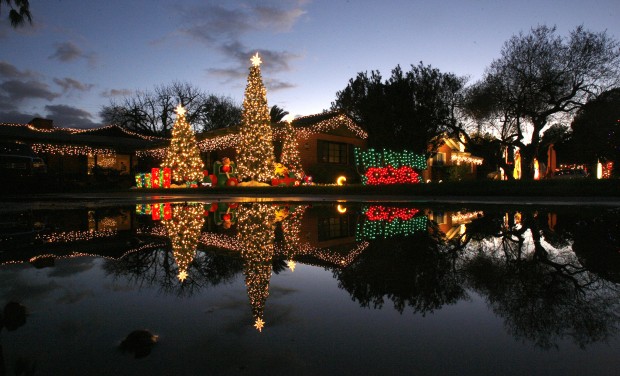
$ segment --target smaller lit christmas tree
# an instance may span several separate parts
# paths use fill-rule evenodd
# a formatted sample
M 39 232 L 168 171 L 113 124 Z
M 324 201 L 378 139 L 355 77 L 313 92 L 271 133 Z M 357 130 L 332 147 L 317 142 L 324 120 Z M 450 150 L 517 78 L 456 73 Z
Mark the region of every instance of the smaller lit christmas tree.
M 299 179 L 306 174 L 304 174 L 299 151 L 299 145 L 296 131 L 290 122 L 285 122 L 283 137 L 283 142 L 281 159 L 281 163 L 295 173 L 295 176 Z
M 176 109 L 177 117 L 173 126 L 171 142 L 161 167 L 169 167 L 172 171 L 172 181 L 184 183 L 201 181 L 203 177 L 203 171 L 204 165 L 200 156 L 200 151 L 197 145 L 195 135 L 185 117 L 186 110 L 179 104 Z

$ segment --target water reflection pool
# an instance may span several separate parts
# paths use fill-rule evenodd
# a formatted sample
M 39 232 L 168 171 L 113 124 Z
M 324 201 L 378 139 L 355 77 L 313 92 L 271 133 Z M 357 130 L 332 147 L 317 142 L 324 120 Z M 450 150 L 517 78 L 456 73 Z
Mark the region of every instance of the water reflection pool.
M 618 326 L 620 322 L 620 212 L 617 208 L 471 207 L 416 207 L 390 204 L 201 202 L 197 203 L 163 203 L 76 210 L 34 210 L 4 213 L 0 226 L 0 303 L 4 307 L 0 337 L 0 374 L 174 375 L 235 374 L 247 375 L 478 374 L 613 375 L 620 369 Z

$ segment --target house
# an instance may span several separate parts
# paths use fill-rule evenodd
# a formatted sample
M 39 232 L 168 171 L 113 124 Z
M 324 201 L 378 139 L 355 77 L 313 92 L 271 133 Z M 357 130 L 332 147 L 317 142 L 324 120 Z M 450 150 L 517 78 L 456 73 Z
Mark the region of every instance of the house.
M 329 183 L 335 182 L 337 177 L 342 175 L 347 177 L 348 181 L 360 180 L 355 168 L 353 151 L 354 147 L 366 148 L 368 135 L 347 115 L 338 111 L 334 111 L 297 118 L 292 121 L 292 126 L 296 130 L 300 156 L 302 166 L 306 174 L 313 176 L 314 182 Z M 228 157 L 235 161 L 238 138 L 239 126 L 234 126 L 204 133 L 198 136 L 198 144 L 207 169 L 211 170 L 214 162 L 224 157 Z M 277 161 L 282 148 L 282 135 L 276 126 L 274 130 L 274 148 Z
M 43 160 L 46 166 L 47 174 L 51 176 L 56 176 L 80 178 L 99 173 L 111 173 L 119 175 L 132 175 L 139 163 L 137 151 L 165 144 L 168 140 L 132 133 L 114 125 L 90 129 L 56 128 L 51 120 L 45 119 L 34 119 L 28 124 L 0 123 L 0 137 L 4 144 L 22 145 L 25 151 L 23 155 L 30 154 Z
M 465 151 L 466 147 L 464 141 L 451 137 L 443 137 L 438 147 L 431 157 L 427 162 L 428 168 L 422 174 L 424 181 L 468 180 L 475 179 L 477 175 L 477 167 L 482 164 L 483 158 L 471 155 L 471 153 Z

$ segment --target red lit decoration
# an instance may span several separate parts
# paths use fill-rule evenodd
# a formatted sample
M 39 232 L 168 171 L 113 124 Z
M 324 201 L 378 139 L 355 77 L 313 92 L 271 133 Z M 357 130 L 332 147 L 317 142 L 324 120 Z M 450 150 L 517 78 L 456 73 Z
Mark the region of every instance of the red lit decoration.
M 234 178 L 230 178 L 226 180 L 226 186 L 237 186 L 238 184 L 238 179 Z
M 152 219 L 155 220 L 159 220 L 161 219 L 160 212 L 160 204 L 153 204 L 152 209 Z
M 168 220 L 172 219 L 172 211 L 171 204 L 169 203 L 165 203 L 163 207 L 164 219 L 164 220 Z
M 418 183 L 422 180 L 420 176 L 411 166 L 402 166 L 398 168 L 395 168 L 391 166 L 385 167 L 369 167 L 365 175 L 367 185 L 373 185 L 399 184 L 414 183 Z
M 230 165 L 224 165 L 221 167 L 221 171 L 225 173 L 229 173 L 231 170 L 231 169 Z
M 160 169 L 158 168 L 152 168 L 151 173 L 151 180 L 152 188 L 159 188 L 160 186 Z
M 163 183 L 163 185 L 162 183 L 163 188 L 170 188 L 171 182 L 171 169 L 167 167 L 163 168 L 163 180 L 162 178 Z
M 390 222 L 395 219 L 399 219 L 405 221 L 412 219 L 419 211 L 418 209 L 414 208 L 408 208 L 378 206 L 373 205 L 369 207 L 365 214 L 368 220 L 373 221 L 386 221 Z

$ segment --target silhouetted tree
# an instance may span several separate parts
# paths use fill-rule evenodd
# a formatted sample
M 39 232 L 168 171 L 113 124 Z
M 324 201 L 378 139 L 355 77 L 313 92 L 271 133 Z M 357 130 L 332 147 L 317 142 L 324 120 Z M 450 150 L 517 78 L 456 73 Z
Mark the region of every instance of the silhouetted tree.
M 31 14 L 29 8 L 29 0 L 0 0 L 0 14 L 2 11 L 2 7 L 3 3 L 10 8 L 9 13 L 9 19 L 12 27 L 16 28 L 25 24 L 26 20 L 32 25 L 32 19 Z
M 427 153 L 429 143 L 435 141 L 436 137 L 447 131 L 454 132 L 462 132 L 463 128 L 457 119 L 460 104 L 466 79 L 450 73 L 442 73 L 438 69 L 423 65 L 421 61 L 417 66 L 412 65 L 408 72 L 404 72 L 399 65 L 393 69 L 389 78 L 384 81 L 378 71 L 360 72 L 355 79 L 350 79 L 346 88 L 336 93 L 336 99 L 332 104 L 332 109 L 343 109 L 357 122 L 369 132 L 369 146 L 389 148 L 399 150 L 406 149 L 421 153 Z
M 501 137 L 504 142 L 512 146 L 517 146 L 521 149 L 523 177 L 533 178 L 532 160 L 538 154 L 541 132 L 553 117 L 572 114 L 595 95 L 617 85 L 620 79 L 620 51 L 618 42 L 610 37 L 605 32 L 593 33 L 580 26 L 571 32 L 567 38 L 556 35 L 556 28 L 542 25 L 532 29 L 528 34 L 521 33 L 509 39 L 503 46 L 500 58 L 492 62 L 482 81 L 477 84 L 471 94 L 477 96 L 481 96 L 483 100 L 470 100 L 470 103 L 477 103 L 483 105 L 477 109 L 479 117 L 492 119 L 502 124 L 507 133 Z M 529 140 L 525 139 L 527 133 L 531 133 Z
M 620 87 L 615 89 L 605 92 L 596 98 L 586 103 L 584 107 L 579 110 L 571 125 L 573 133 L 573 141 L 575 150 L 582 162 L 594 163 L 598 160 L 605 161 L 609 160 L 613 161 L 617 164 L 620 163 Z M 611 171 L 617 173 L 618 167 Z
M 241 108 L 234 103 L 230 98 L 217 96 L 208 94 L 189 83 L 174 82 L 170 84 L 157 86 L 153 91 L 139 91 L 133 95 L 124 97 L 120 102 L 112 100 L 109 105 L 102 108 L 100 115 L 105 123 L 116 124 L 126 129 L 145 134 L 167 136 L 171 130 L 175 119 L 174 110 L 179 103 L 186 109 L 186 118 L 195 131 L 199 132 L 226 127 L 239 124 L 241 117 Z
M 270 115 L 271 123 L 277 123 L 281 121 L 285 116 L 289 114 L 289 112 L 281 108 L 276 105 L 275 105 L 271 107 L 270 111 Z

